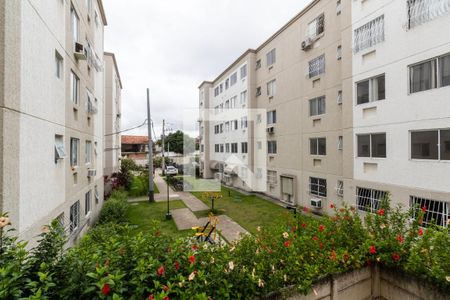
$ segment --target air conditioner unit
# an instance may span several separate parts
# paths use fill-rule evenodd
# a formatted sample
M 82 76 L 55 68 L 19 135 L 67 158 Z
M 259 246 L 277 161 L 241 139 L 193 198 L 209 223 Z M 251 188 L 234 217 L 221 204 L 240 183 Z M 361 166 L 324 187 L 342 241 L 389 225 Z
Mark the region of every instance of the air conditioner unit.
M 311 48 L 312 44 L 313 44 L 313 40 L 310 38 L 308 38 L 304 40 L 301 45 L 302 49 L 302 50 L 306 51 Z
M 88 177 L 95 177 L 96 175 L 96 169 L 88 169 Z
M 76 59 L 81 60 L 86 60 L 87 58 L 86 51 L 83 45 L 77 42 L 75 42 L 75 50 L 74 55 Z
M 311 201 L 311 206 L 315 208 L 322 208 L 322 204 L 321 201 L 323 200 L 316 198 L 312 198 Z
M 269 127 L 266 129 L 267 133 L 272 134 L 274 133 L 274 129 L 276 129 L 272 126 L 270 127 Z

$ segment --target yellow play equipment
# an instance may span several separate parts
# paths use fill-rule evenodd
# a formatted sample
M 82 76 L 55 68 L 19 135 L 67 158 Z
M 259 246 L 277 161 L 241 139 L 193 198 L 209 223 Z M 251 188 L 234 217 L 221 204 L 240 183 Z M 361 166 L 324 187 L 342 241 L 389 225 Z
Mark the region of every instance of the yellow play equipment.
M 212 244 L 214 244 L 216 239 L 216 233 L 217 235 L 216 227 L 219 222 L 219 220 L 213 213 L 209 213 L 208 217 L 208 221 L 205 226 L 200 226 L 192 227 L 193 230 L 195 230 L 195 237 L 197 237 L 197 240 L 203 242 L 208 242 Z

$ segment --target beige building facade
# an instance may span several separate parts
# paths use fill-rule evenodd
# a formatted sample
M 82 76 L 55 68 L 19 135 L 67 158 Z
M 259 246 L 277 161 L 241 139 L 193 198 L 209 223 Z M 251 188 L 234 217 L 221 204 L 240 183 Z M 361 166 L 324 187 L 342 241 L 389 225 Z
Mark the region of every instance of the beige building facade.
M 0 144 L 0 211 L 8 213 L 21 239 L 29 241 L 32 246 L 43 226 L 57 218 L 67 231 L 70 245 L 94 222 L 103 204 L 103 166 L 105 91 L 104 56 L 104 28 L 107 24 L 101 0 L 27 1 L 5 0 L 0 3 L 0 120 L 1 135 Z

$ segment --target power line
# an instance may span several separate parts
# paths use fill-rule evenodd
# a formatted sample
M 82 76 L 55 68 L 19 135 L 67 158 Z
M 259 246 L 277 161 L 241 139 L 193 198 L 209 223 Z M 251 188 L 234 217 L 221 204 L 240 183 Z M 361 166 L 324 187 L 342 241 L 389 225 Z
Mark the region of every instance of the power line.
M 147 119 L 145 119 L 143 123 L 137 126 L 127 129 L 126 129 L 116 132 L 108 134 L 105 134 L 105 136 L 109 136 L 118 134 L 124 132 L 131 131 L 131 130 L 139 128 L 147 124 Z

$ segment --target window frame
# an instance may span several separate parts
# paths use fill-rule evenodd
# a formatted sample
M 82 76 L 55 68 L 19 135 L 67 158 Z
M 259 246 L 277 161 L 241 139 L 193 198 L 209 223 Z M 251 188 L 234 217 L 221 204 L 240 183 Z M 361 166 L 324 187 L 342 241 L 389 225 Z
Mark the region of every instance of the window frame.
M 311 177 L 310 175 L 309 180 L 309 193 L 312 195 L 319 197 L 326 198 L 328 193 L 327 192 L 327 179 L 323 178 L 315 177 Z M 320 188 L 324 189 L 324 192 L 320 190 L 322 189 Z M 313 182 L 313 181 L 317 181 L 318 182 Z
M 310 155 L 319 156 L 326 156 L 326 137 L 314 137 L 309 139 L 310 141 Z M 324 153 L 320 153 L 321 146 L 320 148 L 320 142 L 324 142 Z M 315 148 L 315 153 L 313 153 L 313 148 Z M 313 147 L 313 143 L 315 142 L 315 147 Z
M 418 62 L 408 65 L 408 95 L 427 91 L 446 87 L 450 87 L 450 84 L 446 85 L 442 85 L 442 77 L 440 64 L 440 60 L 450 56 L 450 52 L 434 57 Z M 413 68 L 431 62 L 431 79 L 430 88 L 416 91 L 412 91 L 413 85 L 413 74 L 414 76 Z
M 267 54 L 266 52 L 266 66 L 269 67 L 273 66 L 276 62 L 276 48 L 272 48 Z
M 357 185 L 356 190 L 356 206 L 358 210 L 367 212 L 372 213 L 376 213 L 380 206 L 383 200 L 383 198 L 387 197 L 388 193 L 388 191 L 384 191 L 371 188 L 359 187 Z M 370 205 L 369 209 L 367 206 L 360 205 L 360 201 L 362 197 L 366 201 L 370 201 Z M 360 195 L 359 191 L 364 190 L 370 192 L 369 196 L 364 195 Z M 377 193 L 379 193 L 380 197 L 377 197 L 373 195 Z
M 275 140 L 268 140 L 267 143 L 267 152 L 270 156 L 271 155 L 277 154 L 277 141 Z
M 384 73 L 374 76 L 355 82 L 356 92 L 355 90 L 356 102 L 356 106 L 375 102 L 380 101 L 386 100 L 386 75 L 387 74 Z M 358 86 L 363 83 L 366 83 L 364 82 L 368 82 L 368 101 L 359 103 L 358 92 Z M 376 79 L 377 81 L 377 86 L 378 84 L 378 79 L 383 77 L 384 79 L 384 97 L 381 99 L 375 99 L 375 95 L 376 94 L 378 94 L 378 91 L 375 93 L 375 84 L 374 83 Z
M 326 67 L 326 62 L 325 53 L 324 53 L 308 61 L 308 78 L 310 79 L 315 78 L 325 73 Z M 323 62 L 323 66 L 319 66 L 317 69 L 317 70 L 312 71 L 312 66 L 316 61 L 319 65 L 319 63 Z
M 409 144 L 410 160 L 419 161 L 425 161 L 444 162 L 450 162 L 450 158 L 448 159 L 442 159 L 442 134 L 440 134 L 444 131 L 449 131 L 450 133 L 450 128 L 441 128 L 437 129 L 432 129 L 414 130 L 410 130 L 409 133 L 409 138 L 410 142 Z M 431 158 L 413 158 L 413 133 L 419 133 L 421 132 L 436 132 L 437 134 L 437 159 Z
M 370 133 L 356 134 L 356 157 L 359 158 L 381 159 L 383 159 L 387 158 L 387 134 L 384 132 L 379 132 L 375 133 Z M 372 136 L 375 135 L 384 135 L 385 137 L 385 156 L 373 156 L 373 147 Z M 369 136 L 369 156 L 360 156 L 359 149 L 359 137 Z
M 421 227 L 429 227 L 432 223 L 445 228 L 449 226 L 448 221 L 446 221 L 450 219 L 450 203 L 446 201 L 435 200 L 433 199 L 410 195 L 409 203 L 411 210 L 412 216 L 415 220 L 417 214 L 421 209 L 425 207 L 424 217 L 423 215 Z M 432 217 L 436 215 L 440 215 L 441 222 L 442 223 L 438 224 L 437 220 Z M 442 211 L 438 211 L 440 205 L 442 205 Z M 436 223 L 431 222 L 435 219 Z M 436 203 L 438 207 L 436 208 Z
M 276 80 L 277 79 L 273 79 L 268 82 L 267 83 L 266 88 L 267 86 L 267 94 L 269 98 L 274 97 L 277 91 Z
M 77 167 L 79 166 L 80 146 L 80 139 L 72 137 L 71 136 L 70 143 L 70 161 L 71 167 Z M 76 150 L 74 153 L 74 144 L 76 147 L 75 146 Z M 75 154 L 76 156 L 76 157 L 74 156 Z
M 85 143 L 85 164 L 91 164 L 92 162 L 92 141 L 88 140 L 86 140 Z
M 89 190 L 89 191 L 85 193 L 85 216 L 89 214 L 91 212 L 92 208 L 92 190 Z
M 320 116 L 326 114 L 326 99 L 325 95 L 317 97 L 316 97 L 309 100 L 309 116 L 312 117 Z M 316 108 L 317 114 L 313 114 L 312 108 L 313 109 L 315 104 Z M 323 101 L 323 105 L 320 105 L 322 101 Z M 323 108 L 323 112 L 321 112 L 321 108 Z
M 72 70 L 71 71 L 70 79 L 71 85 L 71 100 L 74 105 L 79 106 L 80 102 L 80 79 L 76 73 Z
M 73 203 L 70 207 L 70 211 L 69 218 L 70 222 L 69 227 L 70 234 L 72 234 L 77 231 L 80 225 L 80 202 L 78 199 L 77 201 Z

